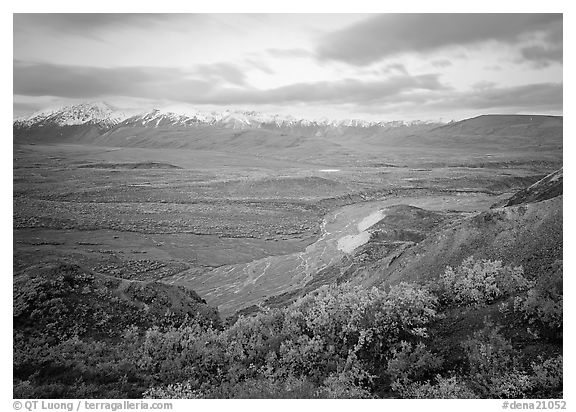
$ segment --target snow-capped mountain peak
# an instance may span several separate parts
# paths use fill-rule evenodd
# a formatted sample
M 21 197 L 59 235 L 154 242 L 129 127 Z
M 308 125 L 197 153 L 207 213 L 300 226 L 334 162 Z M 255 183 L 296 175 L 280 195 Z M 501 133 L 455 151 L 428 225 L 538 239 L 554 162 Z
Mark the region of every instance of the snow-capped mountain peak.
M 102 127 L 111 127 L 121 122 L 126 118 L 125 114 L 113 106 L 104 102 L 92 102 L 88 103 L 83 103 L 37 112 L 27 118 L 17 120 L 25 126 L 38 125 L 74 126 L 76 125 L 91 124 Z
M 378 122 L 355 119 L 333 120 L 326 118 L 312 120 L 306 119 L 298 119 L 290 115 L 266 114 L 251 110 L 232 110 L 228 109 L 220 112 L 204 112 L 188 108 L 169 107 L 131 114 L 124 112 L 105 102 L 91 102 L 73 105 L 55 109 L 38 112 L 25 119 L 18 119 L 14 121 L 15 127 L 40 127 L 48 125 L 57 126 L 94 125 L 106 130 L 115 127 L 175 127 L 182 128 L 211 126 L 216 127 L 238 129 L 260 128 L 275 129 L 288 129 L 299 128 L 328 130 L 342 128 L 390 128 L 408 126 L 426 123 L 417 121 L 413 122 L 396 121 Z
M 153 109 L 153 110 L 132 116 L 124 120 L 120 125 L 127 126 L 162 127 L 185 127 L 196 126 L 202 123 L 206 123 L 211 121 L 211 117 L 200 112 L 183 114 L 163 109 Z

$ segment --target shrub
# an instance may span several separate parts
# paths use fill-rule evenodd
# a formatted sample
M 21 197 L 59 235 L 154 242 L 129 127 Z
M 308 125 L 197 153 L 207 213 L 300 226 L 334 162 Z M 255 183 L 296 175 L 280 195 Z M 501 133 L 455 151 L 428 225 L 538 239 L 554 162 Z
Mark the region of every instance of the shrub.
M 492 376 L 486 389 L 485 397 L 494 398 L 521 398 L 528 397 L 533 387 L 530 377 L 525 371 L 515 368 L 510 371 L 503 371 L 499 374 Z
M 349 371 L 330 375 L 330 376 L 323 381 L 323 386 L 318 389 L 317 394 L 318 398 L 331 399 L 368 399 L 373 397 L 369 390 L 360 385 L 359 381 L 366 379 L 365 373 L 357 370 L 355 371 Z
M 536 362 L 532 362 L 531 366 L 532 370 L 531 380 L 532 384 L 536 391 L 536 395 L 547 398 L 562 398 L 563 374 L 563 357 L 561 355 L 544 360 L 541 358 Z
M 471 374 L 492 374 L 504 370 L 512 368 L 516 362 L 513 356 L 511 343 L 504 337 L 500 334 L 501 326 L 497 326 L 488 320 L 485 320 L 485 324 L 483 328 L 475 333 L 461 344 L 466 354 Z
M 14 330 L 14 394 L 24 398 L 129 398 L 143 396 L 151 398 L 369 398 L 390 388 L 404 398 L 549 397 L 562 395 L 562 358 L 540 359 L 523 368 L 509 341 L 490 322 L 462 343 L 468 364 L 459 375 L 442 373 L 443 358 L 429 351 L 421 341 L 428 335 L 427 326 L 440 317 L 438 298 L 426 288 L 404 282 L 386 291 L 376 288 L 366 289 L 346 284 L 323 287 L 305 296 L 286 308 L 266 310 L 251 317 L 240 317 L 236 323 L 223 330 L 200 317 L 141 317 L 139 308 L 120 328 L 115 319 L 105 318 L 103 324 L 98 323 L 98 312 L 92 318 L 76 319 L 64 315 L 69 324 L 62 322 L 63 315 L 72 313 L 73 306 L 63 294 L 96 287 L 90 277 L 59 275 L 53 285 L 38 276 L 31 279 L 15 298 L 15 317 L 22 326 Z M 458 304 L 481 304 L 524 289 L 530 283 L 522 276 L 520 268 L 503 267 L 499 262 L 475 262 L 469 258 L 455 270 L 448 268 L 443 280 L 442 298 Z M 546 324 L 554 324 L 556 310 L 545 302 L 561 302 L 561 288 L 546 293 L 546 283 L 562 277 L 542 277 L 536 286 L 527 293 L 518 310 Z M 115 326 L 112 334 L 86 333 L 83 321 L 90 320 L 90 324 Z M 47 333 L 51 331 L 63 332 L 56 340 Z M 31 320 L 42 320 L 36 329 Z
M 145 334 L 133 358 L 140 369 L 160 383 L 188 382 L 175 387 L 159 385 L 149 389 L 148 394 L 169 394 L 179 390 L 184 396 L 225 397 L 265 397 L 277 393 L 277 397 L 314 397 L 322 395 L 328 397 L 366 397 L 372 381 L 372 373 L 380 364 L 391 347 L 403 337 L 422 336 L 426 324 L 437 316 L 435 309 L 437 300 L 430 292 L 413 285 L 401 284 L 386 292 L 374 288 L 368 290 L 347 285 L 325 287 L 300 299 L 288 308 L 265 311 L 249 318 L 240 317 L 235 324 L 223 331 L 203 328 L 198 325 L 167 329 L 151 328 Z
M 151 379 L 140 372 L 136 365 L 130 361 L 130 355 L 136 348 L 104 341 L 85 340 L 75 337 L 55 345 L 44 347 L 42 351 L 35 349 L 25 361 L 14 364 L 15 383 L 21 382 L 14 387 L 14 395 L 26 398 L 93 398 L 97 397 L 112 398 L 128 398 L 139 396 L 143 390 L 151 384 Z M 26 351 L 30 348 L 37 349 L 34 343 L 29 346 L 18 347 L 18 351 Z M 18 378 L 26 375 L 26 379 Z
M 443 358 L 428 351 L 423 343 L 419 343 L 415 345 L 405 341 L 401 341 L 397 348 L 392 348 L 391 353 L 391 358 L 388 360 L 386 372 L 391 381 L 404 381 L 420 380 L 424 378 L 433 371 L 437 370 L 443 365 Z
M 265 366 L 271 360 L 270 355 L 279 351 L 281 343 L 287 337 L 284 331 L 285 319 L 284 312 L 278 309 L 273 309 L 258 314 L 252 317 L 240 317 L 232 326 L 221 333 L 219 339 L 231 368 L 234 369 L 234 379 L 238 380 L 248 376 L 254 376 L 254 371 Z
M 227 399 L 309 399 L 318 397 L 318 389 L 316 385 L 304 377 L 295 377 L 291 376 L 284 378 L 276 378 L 268 376 L 262 376 L 255 378 L 250 378 L 240 382 L 232 383 L 226 382 L 210 391 L 205 393 L 204 398 Z
M 562 262 L 557 262 L 554 268 L 550 271 L 540 276 L 535 284 L 527 293 L 525 297 L 517 297 L 514 302 L 514 310 L 521 313 L 530 324 L 538 323 L 557 332 L 561 333 L 563 322 L 563 289 Z
M 473 336 L 464 341 L 462 345 L 467 355 L 469 370 L 470 385 L 481 398 L 520 398 L 526 396 L 533 387 L 529 375 L 521 369 L 519 359 L 515 357 L 511 343 L 500 333 L 501 327 L 497 326 L 486 320 L 484 328 L 474 333 Z
M 216 384 L 222 377 L 227 366 L 227 361 L 224 348 L 220 339 L 218 331 L 210 329 L 206 330 L 197 325 L 193 325 L 164 330 L 154 327 L 147 330 L 140 344 L 132 355 L 132 360 L 140 370 L 160 382 L 182 382 L 187 380 L 198 382 L 205 386 Z
M 171 384 L 165 387 L 156 387 L 150 388 L 143 393 L 143 398 L 148 399 L 202 399 L 204 396 L 200 390 L 194 388 L 198 387 L 197 383 L 193 384 L 186 382 L 182 383 Z
M 436 308 L 437 300 L 431 293 L 417 286 L 403 283 L 392 288 L 388 293 L 374 288 L 369 290 L 345 285 L 325 287 L 301 299 L 287 309 L 284 330 L 286 337 L 280 347 L 279 355 L 284 368 L 290 368 L 294 374 L 320 374 L 324 377 L 332 373 L 340 371 L 344 365 L 355 365 L 361 369 L 368 364 L 378 364 L 392 345 L 401 339 L 410 336 L 421 336 L 425 331 L 425 326 L 437 316 Z
M 406 382 L 402 384 L 396 383 L 395 390 L 399 392 L 400 396 L 404 398 L 429 399 L 471 399 L 477 397 L 473 391 L 464 383 L 455 376 L 447 378 L 437 375 L 434 382 L 427 381 L 423 383 L 413 382 Z
M 531 282 L 524 277 L 522 267 L 503 266 L 501 261 L 481 260 L 477 261 L 472 256 L 463 261 L 461 265 L 454 269 L 448 266 L 439 281 L 440 293 L 444 301 L 451 304 L 480 306 L 509 295 L 526 290 L 531 286 Z
M 426 337 L 426 325 L 440 316 L 437 311 L 438 307 L 438 298 L 423 286 L 403 282 L 391 288 L 388 294 L 387 304 L 386 308 L 389 313 L 389 317 L 396 326 L 395 330 L 399 332 L 399 336 L 403 334 L 409 336 L 409 335 Z

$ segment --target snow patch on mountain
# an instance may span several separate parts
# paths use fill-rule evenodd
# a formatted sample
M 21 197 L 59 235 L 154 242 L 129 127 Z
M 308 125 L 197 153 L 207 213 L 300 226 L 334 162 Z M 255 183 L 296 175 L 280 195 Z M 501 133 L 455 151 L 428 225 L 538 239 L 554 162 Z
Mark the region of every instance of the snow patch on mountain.
M 435 122 L 410 121 L 412 122 L 398 121 L 376 122 L 357 119 L 331 120 L 326 118 L 316 119 L 298 119 L 289 115 L 270 114 L 247 110 L 227 110 L 220 112 L 204 112 L 189 108 L 175 107 L 167 107 L 139 113 L 132 113 L 124 112 L 107 103 L 101 102 L 91 102 L 38 112 L 24 119 L 16 119 L 13 124 L 17 127 L 27 127 L 51 125 L 64 126 L 91 124 L 107 129 L 117 126 L 136 127 L 195 127 L 212 126 L 236 129 L 263 128 L 287 128 L 318 129 L 327 130 L 341 128 L 391 128 L 431 123 Z
M 111 127 L 123 121 L 127 116 L 126 114 L 114 107 L 104 102 L 92 102 L 88 103 L 84 103 L 37 112 L 26 118 L 14 121 L 23 127 L 55 125 L 58 126 L 70 126 L 87 124 L 91 124 L 107 128 Z

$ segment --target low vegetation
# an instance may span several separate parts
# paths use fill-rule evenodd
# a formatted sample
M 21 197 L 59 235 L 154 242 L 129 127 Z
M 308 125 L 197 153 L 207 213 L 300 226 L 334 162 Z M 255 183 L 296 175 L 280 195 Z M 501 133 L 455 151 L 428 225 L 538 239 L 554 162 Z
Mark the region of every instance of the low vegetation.
M 469 305 L 480 306 L 489 304 L 497 300 L 529 289 L 533 284 L 524 276 L 522 267 L 503 266 L 501 261 L 479 260 L 469 257 L 463 261 L 461 265 L 455 269 L 448 267 L 442 275 L 438 284 L 440 294 L 443 300 L 449 304 L 460 305 Z
M 50 277 L 30 276 L 15 282 L 14 317 L 14 396 L 20 398 L 314 398 L 363 398 L 386 397 L 423 398 L 553 398 L 562 396 L 562 355 L 556 351 L 536 358 L 512 340 L 507 330 L 541 329 L 558 331 L 562 326 L 561 266 L 537 279 L 525 279 L 522 269 L 497 262 L 470 258 L 456 268 L 447 268 L 443 276 L 433 284 L 424 285 L 401 283 L 387 290 L 354 286 L 347 284 L 325 286 L 301 298 L 286 308 L 264 310 L 251 317 L 240 317 L 233 325 L 221 326 L 202 305 L 197 307 L 196 316 L 163 313 L 160 308 L 170 306 L 161 293 L 148 296 L 144 291 L 128 300 L 119 295 L 117 286 L 67 266 L 54 268 Z M 498 307 L 511 301 L 508 315 L 498 318 L 508 321 L 506 330 L 490 319 L 454 344 L 460 358 L 448 359 L 435 349 L 435 343 L 440 337 L 436 325 L 450 312 Z M 542 333 L 531 337 L 531 345 L 554 345 L 561 350 L 557 335 Z
M 560 335 L 562 334 L 563 314 L 563 295 L 562 266 L 562 262 L 556 262 L 550 270 L 542 274 L 533 287 L 527 292 L 525 296 L 519 296 L 514 301 L 514 310 L 520 312 L 529 323 L 539 325 L 549 329 L 553 332 Z

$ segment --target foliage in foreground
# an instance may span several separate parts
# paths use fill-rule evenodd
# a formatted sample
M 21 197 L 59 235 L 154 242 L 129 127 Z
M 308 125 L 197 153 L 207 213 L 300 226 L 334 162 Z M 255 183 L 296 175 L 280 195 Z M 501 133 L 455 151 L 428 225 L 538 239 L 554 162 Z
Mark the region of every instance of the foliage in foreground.
M 440 279 L 439 286 L 440 294 L 444 301 L 457 305 L 467 305 L 480 306 L 492 303 L 498 299 L 528 290 L 534 284 L 524 277 L 522 267 L 504 266 L 501 261 L 479 260 L 469 257 L 462 262 L 457 268 L 447 267 Z
M 436 375 L 433 380 L 415 381 L 410 379 L 398 380 L 393 384 L 394 389 L 404 398 L 511 398 L 562 397 L 562 377 L 563 363 L 561 355 L 544 360 L 541 358 L 527 366 L 523 365 L 521 357 L 515 354 L 511 342 L 501 334 L 501 327 L 496 326 L 489 321 L 485 321 L 484 328 L 476 332 L 461 344 L 466 355 L 466 363 L 464 369 L 461 373 L 452 372 L 450 376 Z
M 535 322 L 557 325 L 562 293 L 561 289 L 547 293 L 543 281 L 527 281 L 520 268 L 511 268 L 496 262 L 469 260 L 456 270 L 448 268 L 439 284 L 426 287 L 402 283 L 387 291 L 342 285 L 324 287 L 303 297 L 287 308 L 268 310 L 251 317 L 241 317 L 232 325 L 223 329 L 200 318 L 186 318 L 177 323 L 160 321 L 150 326 L 141 323 L 126 327 L 121 334 L 101 337 L 76 329 L 55 339 L 47 337 L 52 324 L 64 325 L 50 310 L 52 303 L 36 298 L 23 305 L 26 311 L 35 311 L 34 302 L 41 304 L 42 310 L 35 312 L 36 320 L 47 325 L 43 333 L 30 334 L 28 329 L 16 328 L 14 364 L 15 376 L 14 396 L 24 398 L 48 397 L 53 398 L 143 397 L 156 398 L 366 398 L 386 396 L 413 398 L 559 397 L 562 389 L 562 356 L 554 356 L 528 361 L 519 354 L 497 325 L 487 321 L 484 327 L 459 343 L 464 359 L 456 368 L 447 369 L 445 358 L 432 350 L 434 339 L 431 329 L 443 316 L 443 312 L 465 305 L 474 308 L 513 296 L 517 298 L 518 311 L 529 325 Z M 14 316 L 23 316 L 23 309 L 19 307 Z M 55 308 L 67 303 L 56 299 Z
M 563 301 L 562 262 L 556 262 L 551 270 L 543 274 L 539 278 L 524 297 L 518 296 L 514 301 L 514 309 L 522 313 L 525 319 L 531 324 L 538 324 L 543 326 L 560 335 L 562 334 L 563 316 Z

